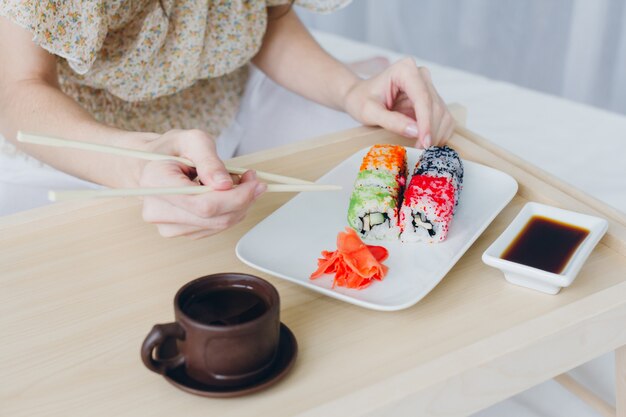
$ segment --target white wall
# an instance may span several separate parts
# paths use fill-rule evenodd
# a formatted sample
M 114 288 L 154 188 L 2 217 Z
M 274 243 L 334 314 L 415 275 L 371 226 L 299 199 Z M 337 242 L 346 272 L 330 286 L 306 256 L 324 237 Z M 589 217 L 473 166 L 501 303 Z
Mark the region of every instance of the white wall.
M 466 70 L 626 114 L 626 0 L 355 0 L 349 6 L 330 15 L 318 15 L 298 9 L 299 14 L 309 27 L 330 32 L 416 56 L 434 62 Z

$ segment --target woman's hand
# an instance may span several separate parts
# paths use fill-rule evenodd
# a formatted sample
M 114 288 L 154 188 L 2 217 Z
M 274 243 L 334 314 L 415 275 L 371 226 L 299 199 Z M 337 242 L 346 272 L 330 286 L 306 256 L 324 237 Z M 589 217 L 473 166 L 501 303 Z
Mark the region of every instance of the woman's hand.
M 192 238 L 203 238 L 219 232 L 238 223 L 244 218 L 251 203 L 266 189 L 266 185 L 258 181 L 254 171 L 249 171 L 240 177 L 231 177 L 217 155 L 214 141 L 205 133 L 199 130 L 173 130 L 147 143 L 145 151 L 181 156 L 192 161 L 196 169 L 171 161 L 160 161 L 150 162 L 144 165 L 140 175 L 139 183 L 140 187 L 165 187 L 198 186 L 191 178 L 198 177 L 202 184 L 212 187 L 216 191 L 195 195 L 181 195 L 145 197 L 143 201 L 143 219 L 156 225 L 160 234 L 166 237 L 186 236 Z
M 377 125 L 404 136 L 416 139 L 416 147 L 427 147 L 445 144 L 453 134 L 455 122 L 445 104 L 433 86 L 430 73 L 425 67 L 417 67 L 413 59 L 406 58 L 397 62 L 378 75 L 369 79 L 356 81 L 345 95 L 344 104 L 345 109 L 352 117 L 366 125 Z

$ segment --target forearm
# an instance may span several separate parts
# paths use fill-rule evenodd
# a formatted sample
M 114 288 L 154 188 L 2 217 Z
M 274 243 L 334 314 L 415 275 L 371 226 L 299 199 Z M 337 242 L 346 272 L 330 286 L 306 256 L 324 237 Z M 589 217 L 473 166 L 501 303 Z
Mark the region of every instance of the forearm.
M 309 99 L 321 104 L 338 110 L 345 111 L 344 101 L 346 94 L 359 78 L 350 69 L 323 50 L 300 21 L 294 11 L 290 9 L 284 16 L 277 18 L 275 16 L 285 12 L 279 8 L 269 8 L 269 20 L 267 30 L 260 50 L 253 60 L 256 65 L 273 80 L 290 90 Z
M 87 112 L 55 86 L 43 80 L 22 80 L 11 82 L 3 82 L 0 86 L 0 133 L 23 151 L 48 164 L 71 175 L 108 186 L 119 187 L 136 185 L 140 174 L 142 162 L 134 159 L 83 151 L 29 144 L 17 143 L 15 138 L 18 130 L 71 139 L 117 146 L 138 148 L 149 139 L 157 135 L 124 131 L 99 123 Z

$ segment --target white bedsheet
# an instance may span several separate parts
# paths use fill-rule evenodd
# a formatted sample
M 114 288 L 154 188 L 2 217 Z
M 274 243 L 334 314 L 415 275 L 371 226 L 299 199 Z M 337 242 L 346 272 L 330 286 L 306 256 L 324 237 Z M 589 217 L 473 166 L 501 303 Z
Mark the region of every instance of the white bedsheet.
M 459 102 L 468 108 L 468 127 L 515 154 L 626 213 L 626 117 L 506 83 L 491 80 L 462 71 L 418 60 L 419 64 L 430 68 L 435 85 L 446 102 Z M 561 416 L 594 417 L 599 415 L 582 401 L 551 380 L 478 413 L 477 417 L 553 417 Z M 614 355 L 607 354 L 572 371 L 571 375 L 594 391 L 608 402 L 614 405 Z M 402 57 L 391 51 L 316 31 L 315 36 L 324 48 L 339 59 L 345 61 L 358 60 L 377 55 L 385 56 L 394 61 Z M 412 415 L 409 409 L 405 415 Z

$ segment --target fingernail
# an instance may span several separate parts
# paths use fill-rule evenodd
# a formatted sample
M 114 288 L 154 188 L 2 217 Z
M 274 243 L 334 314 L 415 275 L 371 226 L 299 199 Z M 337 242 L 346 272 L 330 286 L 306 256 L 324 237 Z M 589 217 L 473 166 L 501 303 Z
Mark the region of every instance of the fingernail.
M 253 179 L 257 179 L 257 175 L 255 170 L 250 170 L 250 174 L 249 174 L 252 180 Z
M 232 179 L 229 174 L 222 173 L 218 173 L 213 176 L 213 180 L 214 180 L 216 184 L 232 184 Z
M 427 135 L 424 139 L 424 148 L 429 148 L 432 144 L 432 140 L 430 135 Z
M 407 125 L 404 131 L 406 136 L 413 137 L 417 137 L 418 135 L 418 129 L 416 124 L 410 124 L 408 125 Z
M 254 196 L 257 197 L 263 193 L 266 189 L 266 184 L 262 183 L 260 183 L 256 186 Z

